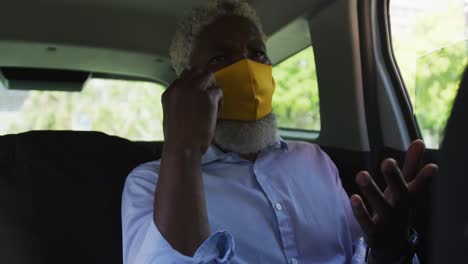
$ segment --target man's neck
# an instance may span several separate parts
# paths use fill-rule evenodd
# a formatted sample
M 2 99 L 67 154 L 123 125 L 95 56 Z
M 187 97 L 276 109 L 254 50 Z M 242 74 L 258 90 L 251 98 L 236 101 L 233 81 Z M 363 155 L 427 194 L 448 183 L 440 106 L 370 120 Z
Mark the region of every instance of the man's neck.
M 258 155 L 258 153 L 249 153 L 245 154 L 237 153 L 241 158 L 248 160 L 252 162 L 256 162 L 255 161 Z M 212 143 L 218 148 L 225 153 L 230 152 L 234 152 L 227 149 L 222 148 L 222 147 L 215 143 Z
M 250 162 L 255 162 L 256 159 L 258 155 L 257 153 L 251 153 L 247 154 L 239 154 L 240 157 L 247 160 L 252 161 Z

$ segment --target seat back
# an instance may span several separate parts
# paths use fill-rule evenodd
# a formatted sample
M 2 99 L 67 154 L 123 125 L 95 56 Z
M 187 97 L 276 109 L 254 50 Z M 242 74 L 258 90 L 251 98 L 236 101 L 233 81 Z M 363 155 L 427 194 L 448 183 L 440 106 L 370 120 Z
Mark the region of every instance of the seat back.
M 433 241 L 434 263 L 459 263 L 466 262 L 468 246 L 468 157 L 467 153 L 468 147 L 468 68 L 464 72 L 459 91 L 454 103 L 451 115 L 447 124 L 445 135 L 440 152 L 440 174 L 433 180 L 434 184 L 435 198 L 433 203 L 434 211 L 434 234 Z
M 0 215 L 7 215 L 0 224 L 9 235 L 0 238 L 0 247 L 9 249 L 9 256 L 0 256 L 0 260 L 17 257 L 14 252 L 18 251 L 19 256 L 29 256 L 27 263 L 122 263 L 121 216 L 120 212 L 121 202 L 121 195 L 126 177 L 132 169 L 142 163 L 157 159 L 162 144 L 153 145 L 151 149 L 124 139 L 95 132 L 49 131 L 34 131 L 21 134 L 0 137 L 0 210 L 6 211 Z

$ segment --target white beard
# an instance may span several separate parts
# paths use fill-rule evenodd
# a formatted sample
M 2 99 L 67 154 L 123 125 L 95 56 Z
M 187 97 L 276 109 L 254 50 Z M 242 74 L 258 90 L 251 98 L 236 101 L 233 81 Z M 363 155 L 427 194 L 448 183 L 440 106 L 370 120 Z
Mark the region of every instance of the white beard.
M 240 154 L 247 154 L 256 153 L 265 148 L 274 145 L 277 141 L 277 126 L 275 114 L 272 112 L 265 117 L 257 121 L 245 121 L 223 120 L 218 120 L 215 130 L 214 137 L 214 142 L 220 147 L 225 150 L 234 152 Z

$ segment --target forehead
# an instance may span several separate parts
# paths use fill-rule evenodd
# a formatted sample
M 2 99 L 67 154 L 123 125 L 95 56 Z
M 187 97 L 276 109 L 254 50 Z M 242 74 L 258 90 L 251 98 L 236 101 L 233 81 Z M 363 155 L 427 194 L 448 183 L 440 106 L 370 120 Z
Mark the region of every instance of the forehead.
M 224 16 L 218 18 L 204 28 L 200 33 L 196 40 L 196 44 L 195 46 L 197 50 L 204 49 L 211 49 L 229 45 L 234 45 L 237 43 L 242 44 L 247 42 L 258 41 L 263 42 L 262 37 L 258 29 L 250 19 L 239 16 Z

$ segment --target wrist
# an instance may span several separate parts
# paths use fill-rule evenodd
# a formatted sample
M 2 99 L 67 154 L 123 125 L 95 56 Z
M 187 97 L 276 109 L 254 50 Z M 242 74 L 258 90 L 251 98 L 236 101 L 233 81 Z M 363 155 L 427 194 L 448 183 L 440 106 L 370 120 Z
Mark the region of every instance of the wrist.
M 179 161 L 180 163 L 180 160 L 201 160 L 202 154 L 201 150 L 200 145 L 194 144 L 185 144 L 182 142 L 165 142 L 162 151 L 162 159 L 169 159 L 173 158 Z
M 370 260 L 369 263 L 412 263 L 413 258 L 416 252 L 416 248 L 418 240 L 417 232 L 413 229 L 411 229 L 411 233 L 408 239 L 398 243 L 394 243 L 395 246 L 391 247 L 374 247 L 368 248 L 367 256 Z
M 194 141 L 178 140 L 174 141 L 170 140 L 165 142 L 163 148 L 163 154 L 166 153 L 173 155 L 179 155 L 190 156 L 194 155 L 201 154 L 201 148 L 202 144 L 201 143 L 197 143 Z
M 370 263 L 407 263 L 403 260 L 411 259 L 415 252 L 413 248 L 408 245 L 406 246 L 401 246 L 397 248 L 384 249 L 374 248 L 369 248 L 369 258 L 371 259 Z

